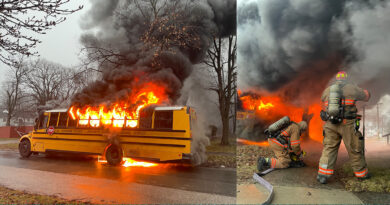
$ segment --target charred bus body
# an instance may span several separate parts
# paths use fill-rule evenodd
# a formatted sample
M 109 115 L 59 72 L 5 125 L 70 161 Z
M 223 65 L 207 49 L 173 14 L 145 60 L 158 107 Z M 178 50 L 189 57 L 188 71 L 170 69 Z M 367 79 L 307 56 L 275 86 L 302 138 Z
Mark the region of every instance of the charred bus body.
M 90 126 L 92 119 L 79 119 L 73 120 L 66 109 L 60 110 L 52 110 L 44 112 L 39 118 L 32 132 L 22 137 L 19 144 L 19 151 L 21 156 L 27 158 L 33 153 L 68 152 L 86 154 L 99 155 L 106 159 L 109 164 L 114 165 L 119 165 L 122 161 L 123 157 L 127 157 L 157 161 L 191 161 L 192 128 L 196 123 L 196 116 L 195 112 L 192 108 L 183 106 L 175 106 L 173 107 L 155 107 L 151 109 L 144 109 L 140 111 L 137 127 L 133 128 L 127 127 L 110 127 L 104 126 L 96 127 Z M 88 123 L 79 123 L 83 120 L 88 120 Z

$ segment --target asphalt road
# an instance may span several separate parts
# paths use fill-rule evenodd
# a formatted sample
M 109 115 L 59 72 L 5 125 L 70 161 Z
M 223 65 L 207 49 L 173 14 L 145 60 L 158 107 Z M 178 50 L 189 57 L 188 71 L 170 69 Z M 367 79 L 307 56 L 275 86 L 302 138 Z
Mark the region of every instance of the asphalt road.
M 156 167 L 143 168 L 139 167 L 115 167 L 96 162 L 98 160 L 92 157 L 64 156 L 47 157 L 44 155 L 32 156 L 28 159 L 21 159 L 16 151 L 0 151 L 0 165 L 3 166 L 36 170 L 73 175 L 83 176 L 104 179 L 108 179 L 123 182 L 134 183 L 157 186 L 197 192 L 221 195 L 226 196 L 235 196 L 236 192 L 236 173 L 234 169 L 220 169 L 200 167 L 183 166 L 175 164 L 161 164 Z
M 337 169 L 349 160 L 349 157 L 343 144 L 343 142 L 339 151 L 336 165 L 336 171 L 334 176 L 329 180 L 327 184 L 319 184 L 316 179 L 318 168 L 318 163 L 322 150 L 322 144 L 317 142 L 304 142 L 302 145 L 302 149 L 308 153 L 304 160 L 307 166 L 302 168 L 293 168 L 277 170 L 274 171 L 264 177 L 265 179 L 275 186 L 304 187 L 316 189 L 343 190 L 344 186 L 340 180 L 339 171 Z M 384 163 L 390 159 L 390 147 L 381 150 L 374 146 L 366 147 L 367 154 L 366 158 L 368 163 L 368 167 L 390 167 L 390 164 Z M 364 203 L 379 204 L 390 203 L 390 194 L 386 193 L 362 192 L 360 193 L 353 193 Z

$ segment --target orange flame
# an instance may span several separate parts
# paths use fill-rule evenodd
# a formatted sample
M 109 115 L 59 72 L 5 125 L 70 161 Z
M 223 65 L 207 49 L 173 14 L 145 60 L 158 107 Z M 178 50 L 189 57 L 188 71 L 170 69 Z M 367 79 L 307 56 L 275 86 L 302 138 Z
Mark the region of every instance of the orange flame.
M 289 116 L 292 121 L 298 122 L 302 120 L 302 117 L 305 111 L 303 107 L 296 106 L 283 101 L 282 97 L 274 96 L 264 96 L 260 97 L 258 96 L 249 95 L 240 97 L 244 110 L 254 110 L 257 117 L 270 123 L 279 119 L 284 116 Z M 308 107 L 308 113 L 313 115 L 309 125 L 309 135 L 311 139 L 321 142 L 323 138 L 322 133 L 322 125 L 323 123 L 319 115 L 322 108 L 320 103 L 314 104 Z
M 268 141 L 259 142 L 253 141 L 248 140 L 240 138 L 237 138 L 237 142 L 240 143 L 247 145 L 251 145 L 262 146 L 269 146 L 269 145 Z
M 139 161 L 135 160 L 131 158 L 125 158 L 124 156 L 122 166 L 125 167 L 154 167 L 160 165 L 156 163 L 155 163 Z M 100 158 L 100 155 L 98 158 L 98 162 L 101 163 L 107 163 L 107 160 L 104 160 Z
M 127 127 L 134 128 L 138 126 L 139 113 L 141 109 L 148 105 L 156 104 L 160 104 L 163 100 L 167 99 L 165 92 L 163 88 L 151 83 L 146 84 L 144 89 L 142 89 L 134 95 L 129 96 L 127 100 L 118 102 L 110 106 L 103 105 L 95 106 L 91 106 L 87 105 L 82 108 L 79 108 L 75 106 L 71 106 L 69 110 L 69 114 L 72 118 L 74 120 L 78 119 L 78 124 L 82 126 L 99 127 L 102 125 L 104 126 L 121 127 Z
M 124 162 L 122 166 L 125 167 L 154 167 L 159 165 L 156 163 L 147 162 L 137 161 L 133 159 L 129 158 L 124 158 Z
M 268 121 L 272 121 L 287 115 L 291 120 L 296 121 L 300 121 L 303 113 L 305 109 L 286 103 L 284 103 L 280 97 L 276 96 L 271 96 L 257 97 L 248 95 L 246 96 L 240 97 L 244 109 L 249 110 L 254 110 L 259 118 Z
M 265 105 L 261 99 L 260 101 L 260 105 L 258 106 L 258 110 L 262 110 L 263 109 L 267 110 L 275 106 L 271 103 L 266 103 Z

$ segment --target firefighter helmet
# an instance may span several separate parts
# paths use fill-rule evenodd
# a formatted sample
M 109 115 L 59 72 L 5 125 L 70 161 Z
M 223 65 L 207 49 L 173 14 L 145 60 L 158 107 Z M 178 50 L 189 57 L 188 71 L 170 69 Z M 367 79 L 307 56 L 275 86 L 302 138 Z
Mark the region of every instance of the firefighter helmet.
M 339 71 L 336 76 L 336 80 L 346 80 L 347 78 L 347 73 L 344 71 Z
M 301 131 L 305 131 L 307 128 L 307 123 L 304 121 L 302 121 L 298 123 L 298 125 Z

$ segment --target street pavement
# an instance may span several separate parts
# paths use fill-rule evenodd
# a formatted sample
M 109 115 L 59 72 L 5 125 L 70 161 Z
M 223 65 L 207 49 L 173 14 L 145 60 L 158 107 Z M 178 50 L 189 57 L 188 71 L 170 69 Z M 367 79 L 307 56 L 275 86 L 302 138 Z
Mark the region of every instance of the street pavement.
M 316 181 L 316 177 L 318 168 L 318 163 L 322 150 L 322 144 L 317 142 L 303 143 L 302 148 L 308 153 L 305 159 L 306 167 L 302 168 L 293 168 L 276 170 L 263 177 L 274 186 L 274 197 L 272 203 L 277 204 L 284 204 L 288 203 L 297 204 L 353 204 L 376 203 L 390 203 L 390 194 L 380 193 L 367 193 L 369 192 L 355 193 L 349 192 L 345 190 L 343 185 L 338 178 L 337 173 L 329 180 L 328 184 L 320 184 Z M 241 204 L 256 203 L 261 203 L 265 201 L 268 196 L 269 192 L 259 184 L 254 182 L 251 184 L 242 184 L 237 186 L 237 202 Z M 366 142 L 369 144 L 366 148 L 368 167 L 386 167 L 390 168 L 390 163 L 382 163 L 390 159 L 390 147 L 383 146 L 383 143 L 379 143 L 374 140 Z M 343 163 L 348 162 L 348 156 L 344 146 L 342 145 L 339 151 L 336 167 L 341 167 Z
M 66 199 L 74 200 L 75 199 L 95 203 L 235 203 L 236 185 L 236 176 L 235 169 L 219 169 L 199 167 L 183 166 L 175 164 L 161 164 L 156 167 L 143 168 L 137 167 L 114 167 L 102 164 L 97 162 L 96 158 L 88 157 L 66 156 L 46 157 L 42 155 L 36 156 L 32 156 L 28 159 L 21 159 L 16 151 L 0 151 L 0 185 L 19 190 L 25 190 L 32 193 L 37 193 L 51 195 L 56 195 Z

